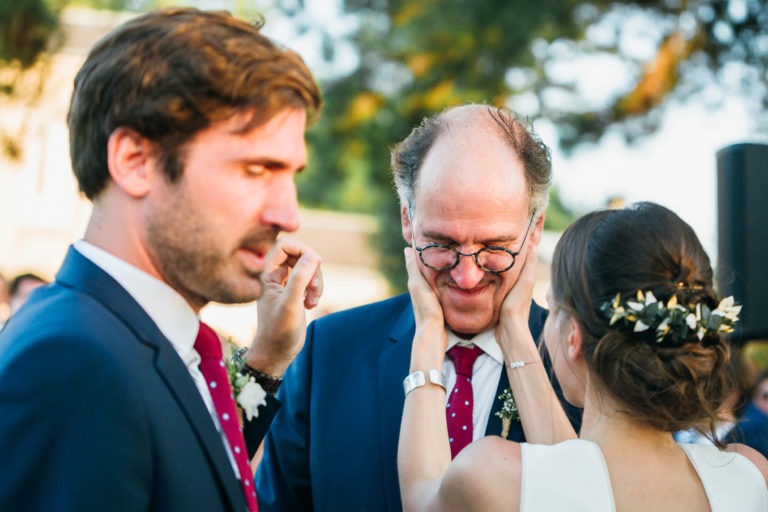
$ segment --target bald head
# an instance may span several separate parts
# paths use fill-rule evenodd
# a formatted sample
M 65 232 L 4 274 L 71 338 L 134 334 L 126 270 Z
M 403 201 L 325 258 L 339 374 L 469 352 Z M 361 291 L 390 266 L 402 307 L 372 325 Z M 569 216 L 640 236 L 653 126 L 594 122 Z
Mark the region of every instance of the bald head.
M 511 110 L 475 104 L 470 104 L 448 109 L 435 116 L 424 119 L 420 125 L 413 129 L 409 136 L 393 149 L 391 159 L 393 176 L 402 207 L 413 210 L 416 190 L 420 181 L 420 171 L 429 152 L 438 144 L 450 144 L 449 150 L 456 156 L 471 160 L 474 156 L 490 151 L 501 159 L 518 158 L 523 167 L 530 213 L 542 211 L 546 207 L 551 176 L 551 163 L 549 149 L 532 130 L 528 124 L 521 120 Z M 452 166 L 452 169 L 463 168 L 466 175 L 461 179 L 471 182 L 484 178 L 483 173 L 491 171 L 491 167 L 479 168 L 471 166 Z

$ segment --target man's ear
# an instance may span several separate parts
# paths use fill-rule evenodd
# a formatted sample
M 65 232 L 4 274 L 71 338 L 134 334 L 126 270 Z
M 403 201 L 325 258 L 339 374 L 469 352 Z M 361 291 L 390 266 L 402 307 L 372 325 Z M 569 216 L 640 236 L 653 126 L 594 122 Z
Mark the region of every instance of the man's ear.
M 530 244 L 534 247 L 538 246 L 541 240 L 542 236 L 544 223 L 545 219 L 546 209 L 544 209 L 534 220 L 534 224 L 531 228 L 531 232 L 529 235 L 530 240 Z
M 120 127 L 113 131 L 109 138 L 107 147 L 108 157 L 108 169 L 111 177 L 117 186 L 130 196 L 136 198 L 144 197 L 149 193 L 152 168 L 155 161 L 152 157 L 152 147 L 149 141 L 131 129 Z
M 412 243 L 413 237 L 412 225 L 411 224 L 407 209 L 405 206 L 401 206 L 401 217 L 402 233 L 403 237 L 409 246 Z
M 572 361 L 576 361 L 582 357 L 583 357 L 583 337 L 581 327 L 579 323 L 573 318 L 569 318 L 569 331 L 567 339 L 567 352 L 568 358 Z

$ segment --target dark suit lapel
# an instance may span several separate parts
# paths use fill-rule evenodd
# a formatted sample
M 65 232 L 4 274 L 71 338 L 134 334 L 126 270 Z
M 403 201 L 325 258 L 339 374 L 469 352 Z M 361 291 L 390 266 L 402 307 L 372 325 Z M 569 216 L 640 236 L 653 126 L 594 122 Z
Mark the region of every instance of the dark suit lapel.
M 379 359 L 378 372 L 379 376 L 377 404 L 379 408 L 379 421 L 381 437 L 381 446 L 383 461 L 382 468 L 396 468 L 396 458 L 400 426 L 404 402 L 404 396 L 402 382 L 408 373 L 411 349 L 415 326 L 410 300 L 390 333 Z M 396 470 L 382 475 L 384 489 L 400 489 Z M 387 493 L 387 510 L 399 510 L 401 506 L 399 493 Z
M 501 409 L 502 404 L 498 397 L 509 384 L 508 378 L 503 367 L 502 366 L 501 376 L 498 383 L 490 413 L 485 434 L 486 436 L 491 435 L 501 435 L 502 429 L 502 420 L 496 415 Z
M 152 320 L 124 288 L 99 267 L 71 247 L 56 278 L 64 286 L 79 290 L 92 296 L 124 323 L 136 336 L 138 341 L 153 347 L 156 352 L 154 364 L 156 370 L 172 394 L 197 435 L 201 445 L 220 480 L 221 485 L 229 499 L 231 507 L 236 510 L 245 510 L 246 506 L 244 497 L 225 450 L 220 436 L 216 430 L 209 413 L 187 369 L 171 344 L 163 335 Z
M 509 388 L 509 382 L 505 367 L 502 368 L 501 374 L 487 425 L 485 435 L 495 435 L 499 436 L 502 434 L 503 426 L 502 418 L 497 415 L 501 410 L 503 403 L 498 397 L 503 393 L 505 389 Z M 523 441 L 524 437 L 521 425 L 519 421 L 512 421 L 510 427 L 508 435 L 506 439 L 517 441 Z
M 154 361 L 156 369 L 166 384 L 195 431 L 201 444 L 217 474 L 233 509 L 238 510 L 243 510 L 247 508 L 244 495 L 225 450 L 223 444 L 222 438 L 216 430 L 210 415 L 201 398 L 199 392 L 191 378 L 188 371 L 168 341 L 167 346 L 158 350 Z

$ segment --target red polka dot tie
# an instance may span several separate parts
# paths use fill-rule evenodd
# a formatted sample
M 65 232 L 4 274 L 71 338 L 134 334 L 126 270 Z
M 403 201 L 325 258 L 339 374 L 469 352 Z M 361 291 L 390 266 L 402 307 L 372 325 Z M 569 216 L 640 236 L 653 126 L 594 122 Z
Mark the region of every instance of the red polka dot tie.
M 456 345 L 447 352 L 448 357 L 453 361 L 456 373 L 456 382 L 450 394 L 446 410 L 448 430 L 452 459 L 466 446 L 473 440 L 473 400 L 472 377 L 473 366 L 477 358 L 483 351 L 476 346 L 468 347 Z
M 200 321 L 200 328 L 193 348 L 201 355 L 200 369 L 206 381 L 221 425 L 232 451 L 240 476 L 240 481 L 247 503 L 249 512 L 258 512 L 258 508 L 252 475 L 238 415 L 222 353 L 220 341 L 216 333 L 207 325 Z

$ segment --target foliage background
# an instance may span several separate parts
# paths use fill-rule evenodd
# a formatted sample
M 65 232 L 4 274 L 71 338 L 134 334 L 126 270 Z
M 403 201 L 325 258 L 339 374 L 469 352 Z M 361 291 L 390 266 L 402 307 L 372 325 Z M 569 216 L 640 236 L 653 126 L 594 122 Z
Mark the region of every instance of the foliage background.
M 670 101 L 701 101 L 714 105 L 733 94 L 752 98 L 756 130 L 768 127 L 766 75 L 768 60 L 768 0 L 639 0 L 635 1 L 515 0 L 341 0 L 337 5 L 321 0 L 214 0 L 193 2 L 153 0 L 0 0 L 0 101 L 35 101 L 46 72 L 47 55 L 57 48 L 59 16 L 65 6 L 82 5 L 104 9 L 140 11 L 159 6 L 188 4 L 206 8 L 225 8 L 245 16 L 262 11 L 270 24 L 274 18 L 288 18 L 297 34 L 316 32 L 320 54 L 328 65 L 320 76 L 326 104 L 321 121 L 308 133 L 313 171 L 300 176 L 301 201 L 307 206 L 377 214 L 381 227 L 372 244 L 382 251 L 378 265 L 397 291 L 404 287 L 398 208 L 389 175 L 389 149 L 425 117 L 450 106 L 468 102 L 508 105 L 536 123 L 543 119 L 557 126 L 557 140 L 547 142 L 566 150 L 599 141 L 608 130 L 619 130 L 629 143 L 656 131 Z M 547 219 L 547 229 L 561 230 L 574 218 L 554 190 Z M 585 76 L 610 67 L 615 83 L 597 94 L 585 87 Z M 0 134 L 3 152 L 18 157 L 20 132 Z M 353 65 L 333 66 L 344 48 L 353 48 Z M 336 10 L 336 19 L 309 15 L 310 2 L 317 9 Z

